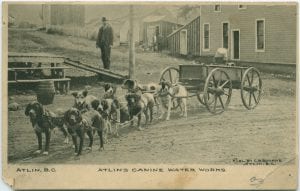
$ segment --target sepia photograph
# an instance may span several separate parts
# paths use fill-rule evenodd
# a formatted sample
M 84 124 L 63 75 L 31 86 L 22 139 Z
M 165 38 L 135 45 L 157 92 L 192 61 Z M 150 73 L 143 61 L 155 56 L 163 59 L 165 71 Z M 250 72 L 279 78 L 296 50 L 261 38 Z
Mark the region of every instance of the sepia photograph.
M 4 180 L 15 189 L 42 188 L 101 188 L 200 189 L 244 189 L 296 189 L 298 173 L 297 76 L 298 62 L 298 4 L 294 2 L 260 3 L 238 2 L 77 2 L 3 2 L 2 43 L 2 73 L 3 109 L 2 148 Z M 81 185 L 75 178 L 85 176 L 86 182 Z M 53 179 L 53 185 L 45 185 L 48 176 Z M 101 177 L 103 182 L 94 182 Z M 63 182 L 60 177 L 67 177 Z

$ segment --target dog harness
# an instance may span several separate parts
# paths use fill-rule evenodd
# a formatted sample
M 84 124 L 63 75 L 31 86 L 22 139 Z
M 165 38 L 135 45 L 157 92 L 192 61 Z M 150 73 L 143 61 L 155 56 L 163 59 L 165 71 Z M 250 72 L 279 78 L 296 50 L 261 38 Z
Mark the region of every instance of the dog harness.
M 82 119 L 82 122 L 81 123 L 85 131 L 86 130 L 90 130 L 92 125 L 90 124 L 89 123 L 86 119 Z
M 75 132 L 72 130 L 75 130 L 75 131 L 81 128 L 83 128 L 85 132 L 86 131 L 90 130 L 92 129 L 92 125 L 88 122 L 89 121 L 83 118 L 80 123 L 74 125 L 70 125 L 67 121 L 66 124 L 69 130 L 70 128 L 72 131 L 72 135 L 75 135 Z
M 173 86 L 175 87 L 172 87 L 173 90 L 171 94 L 169 90 L 170 89 L 160 89 L 160 91 L 158 93 L 158 97 L 161 97 L 162 101 L 162 105 L 164 108 L 168 108 L 168 99 L 165 97 L 170 96 L 171 98 L 171 102 L 173 102 L 176 98 L 176 96 L 175 96 L 179 89 L 177 85 Z
M 42 114 L 41 119 L 38 119 L 33 126 L 33 127 L 35 131 L 40 133 L 45 131 L 45 123 L 48 123 L 49 127 L 51 130 L 55 128 L 56 126 L 54 120 L 57 120 L 54 118 L 58 118 L 56 117 L 55 117 L 53 113 L 45 109 L 43 109 L 43 113 Z M 43 124 L 40 124 L 41 123 Z

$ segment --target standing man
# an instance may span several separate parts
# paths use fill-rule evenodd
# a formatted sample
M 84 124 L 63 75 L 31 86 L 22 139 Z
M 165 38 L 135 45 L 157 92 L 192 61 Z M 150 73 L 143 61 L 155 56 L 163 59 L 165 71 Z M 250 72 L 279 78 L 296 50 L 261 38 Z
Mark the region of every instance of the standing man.
M 163 47 L 163 38 L 161 34 L 159 36 L 158 34 L 157 47 L 158 52 L 161 52 L 163 48 L 162 45 Z
M 101 50 L 101 56 L 104 68 L 105 69 L 110 69 L 110 58 L 111 48 L 113 44 L 113 30 L 111 26 L 107 23 L 107 21 L 106 17 L 103 17 L 102 20 L 102 25 L 99 30 L 98 33 L 96 44 L 96 48 L 100 48 Z

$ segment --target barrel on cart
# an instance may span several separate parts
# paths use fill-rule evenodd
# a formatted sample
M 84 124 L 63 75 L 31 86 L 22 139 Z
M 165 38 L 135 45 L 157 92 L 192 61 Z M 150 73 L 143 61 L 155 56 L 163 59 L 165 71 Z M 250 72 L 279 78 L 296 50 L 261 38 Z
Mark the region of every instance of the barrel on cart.
M 254 109 L 260 102 L 262 89 L 262 82 L 259 71 L 253 67 L 245 67 L 235 66 L 219 65 L 191 64 L 179 65 L 179 68 L 171 67 L 164 69 L 161 75 L 160 81 L 167 81 L 172 84 L 176 84 L 178 83 L 185 86 L 187 90 L 198 98 L 199 102 L 206 106 L 209 112 L 216 114 L 220 114 L 226 110 L 230 102 L 232 93 L 232 89 L 240 89 L 241 99 L 244 106 L 250 110 Z

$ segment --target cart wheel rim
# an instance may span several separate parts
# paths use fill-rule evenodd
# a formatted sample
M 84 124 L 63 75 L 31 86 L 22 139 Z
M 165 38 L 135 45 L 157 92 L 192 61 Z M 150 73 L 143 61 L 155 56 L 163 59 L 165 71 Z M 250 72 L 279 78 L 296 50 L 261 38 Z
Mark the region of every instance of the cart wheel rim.
M 232 91 L 232 83 L 229 76 L 225 71 L 218 68 L 216 68 L 211 71 L 206 79 L 205 85 L 204 88 L 204 94 L 203 96 L 205 104 L 207 108 L 211 113 L 215 114 L 219 114 L 225 111 L 230 103 Z
M 260 72 L 255 68 L 253 67 L 249 67 L 244 73 L 242 78 L 241 87 L 241 98 L 244 106 L 249 110 L 251 110 L 255 108 L 258 104 L 261 98 L 262 86 L 262 81 L 260 76 Z
M 202 92 L 200 91 L 197 92 L 197 97 L 199 101 L 202 105 L 205 105 L 204 97 Z
M 164 81 L 168 82 L 172 84 L 176 84 L 179 80 L 179 69 L 178 69 L 174 67 L 168 67 L 162 71 L 160 79 L 160 82 Z

